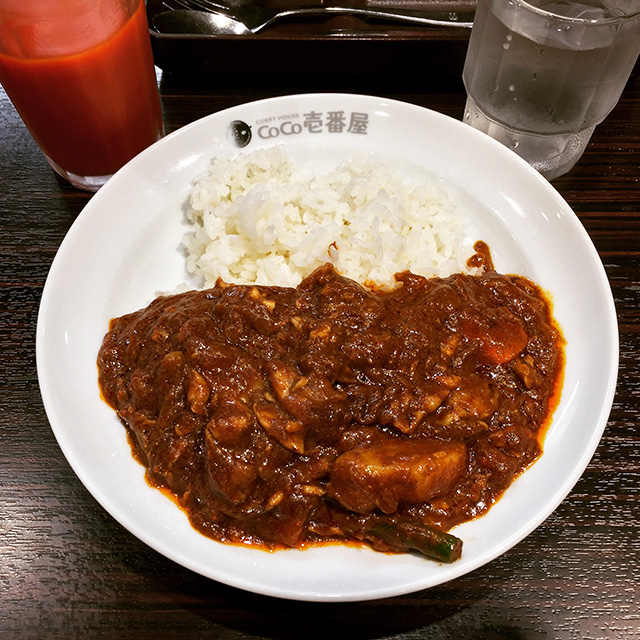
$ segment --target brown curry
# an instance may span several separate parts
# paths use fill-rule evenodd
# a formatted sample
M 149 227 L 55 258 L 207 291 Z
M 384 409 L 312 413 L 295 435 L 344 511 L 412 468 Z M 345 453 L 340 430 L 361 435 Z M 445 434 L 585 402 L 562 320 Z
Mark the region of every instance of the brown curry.
M 536 285 L 521 277 L 500 275 L 490 268 L 478 276 L 461 275 L 428 279 L 404 271 L 393 291 L 370 290 L 340 275 L 328 264 L 316 270 L 296 288 L 220 284 L 209 290 L 158 298 L 145 309 L 113 320 L 98 356 L 99 380 L 103 395 L 126 426 L 136 456 L 146 467 L 150 484 L 171 491 L 198 531 L 217 540 L 276 549 L 330 541 L 366 541 L 382 552 L 416 550 L 446 562 L 460 557 L 461 541 L 444 532 L 487 511 L 514 479 L 541 454 L 541 432 L 552 410 L 562 369 L 561 337 L 554 324 L 547 301 Z M 491 262 L 479 244 L 476 263 Z

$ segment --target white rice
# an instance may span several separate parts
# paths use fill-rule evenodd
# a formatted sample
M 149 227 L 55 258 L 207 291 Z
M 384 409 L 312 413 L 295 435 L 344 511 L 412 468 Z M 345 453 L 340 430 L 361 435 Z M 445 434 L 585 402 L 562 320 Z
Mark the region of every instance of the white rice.
M 371 156 L 354 158 L 334 169 L 322 171 L 295 165 L 283 146 L 234 156 L 217 157 L 204 174 L 194 182 L 187 216 L 192 229 L 184 239 L 189 272 L 202 278 L 203 286 L 213 286 L 218 278 L 235 283 L 295 286 L 316 267 L 328 261 L 342 274 L 362 283 L 368 282 L 383 286 L 392 286 L 394 273 L 408 269 L 417 274 L 446 276 L 465 269 L 465 262 L 472 253 L 471 242 L 466 233 L 467 220 L 456 204 L 456 199 L 441 182 L 393 170 Z

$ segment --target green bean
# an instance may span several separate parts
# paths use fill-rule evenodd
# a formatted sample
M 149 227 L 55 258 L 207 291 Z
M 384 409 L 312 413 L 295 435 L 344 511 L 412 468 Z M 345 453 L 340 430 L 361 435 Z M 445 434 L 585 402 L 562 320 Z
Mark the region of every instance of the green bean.
M 424 524 L 403 519 L 398 521 L 380 522 L 374 522 L 362 532 L 367 539 L 375 537 L 387 544 L 393 549 L 402 552 L 416 551 L 430 558 L 449 563 L 456 561 L 461 557 L 463 543 L 462 540 L 453 535 Z

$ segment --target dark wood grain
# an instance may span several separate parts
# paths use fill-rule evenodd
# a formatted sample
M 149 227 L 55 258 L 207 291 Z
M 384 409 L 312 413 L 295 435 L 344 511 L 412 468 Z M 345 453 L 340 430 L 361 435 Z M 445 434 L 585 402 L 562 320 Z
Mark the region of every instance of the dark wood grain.
M 536 531 L 501 557 L 459 580 L 409 596 L 355 604 L 316 604 L 281 601 L 238 591 L 190 572 L 146 547 L 106 514 L 82 486 L 56 444 L 40 399 L 35 362 L 35 328 L 41 292 L 57 247 L 90 196 L 67 185 L 51 172 L 5 95 L 0 89 L 0 502 L 0 638 L 134 638 L 144 640 L 200 638 L 241 639 L 259 638 L 290 639 L 312 638 L 477 640 L 630 640 L 640 635 L 640 83 L 636 76 L 609 118 L 599 126 L 581 162 L 572 172 L 553 183 L 577 213 L 600 254 L 610 280 L 618 311 L 621 350 L 618 388 L 606 432 L 588 468 L 564 502 Z M 263 87 L 199 86 L 166 76 L 161 83 L 165 119 L 169 132 L 209 113 L 257 98 L 319 89 L 315 86 L 290 85 Z M 420 93 L 417 86 L 360 86 L 354 81 L 352 90 L 405 100 L 460 118 L 464 104 L 463 93 Z

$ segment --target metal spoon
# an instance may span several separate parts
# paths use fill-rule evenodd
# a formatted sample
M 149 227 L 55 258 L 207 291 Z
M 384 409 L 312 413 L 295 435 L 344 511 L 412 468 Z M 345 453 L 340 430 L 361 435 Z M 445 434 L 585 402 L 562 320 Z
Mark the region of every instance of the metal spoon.
M 154 29 L 160 33 L 167 34 L 216 35 L 250 35 L 258 32 L 278 19 L 285 17 L 305 15 L 345 14 L 425 25 L 471 28 L 474 15 L 470 12 L 457 13 L 443 12 L 422 12 L 406 10 L 393 10 L 351 7 L 322 7 L 320 8 L 303 8 L 264 15 L 252 22 L 246 18 L 235 17 L 219 11 L 173 10 L 162 12 L 153 17 L 152 22 Z

